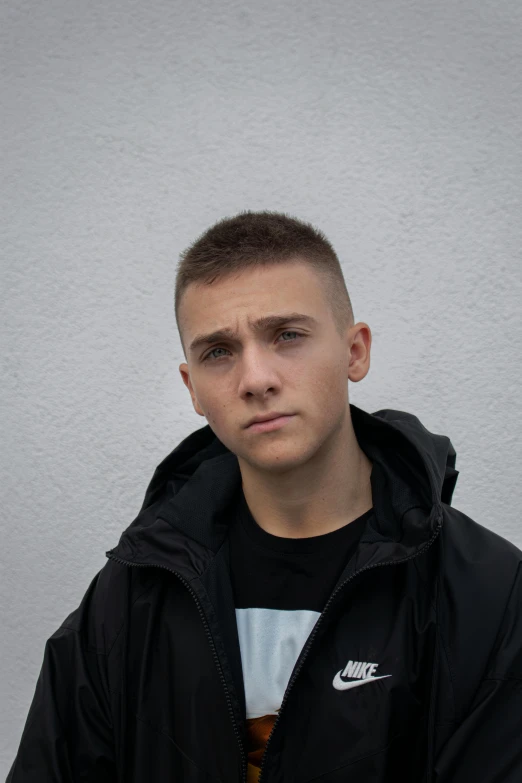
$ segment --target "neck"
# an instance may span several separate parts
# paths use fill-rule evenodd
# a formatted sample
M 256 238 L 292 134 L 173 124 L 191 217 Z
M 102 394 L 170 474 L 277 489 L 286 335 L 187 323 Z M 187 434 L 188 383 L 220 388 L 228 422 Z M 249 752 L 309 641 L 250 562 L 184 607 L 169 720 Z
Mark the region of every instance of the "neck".
M 259 526 L 272 535 L 290 538 L 298 538 L 322 535 L 342 527 L 360 516 L 371 508 L 373 504 L 370 479 L 372 463 L 358 444 L 352 424 L 348 405 L 348 411 L 342 422 L 338 422 L 330 436 L 309 460 L 281 473 L 267 473 L 239 459 L 242 478 L 242 487 L 249 510 Z

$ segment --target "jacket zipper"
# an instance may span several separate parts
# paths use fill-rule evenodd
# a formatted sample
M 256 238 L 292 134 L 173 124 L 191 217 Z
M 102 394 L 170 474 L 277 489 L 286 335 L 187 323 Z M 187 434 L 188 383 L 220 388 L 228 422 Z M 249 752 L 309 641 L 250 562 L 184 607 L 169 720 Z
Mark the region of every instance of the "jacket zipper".
M 262 783 L 265 762 L 267 755 L 268 747 L 280 718 L 289 693 L 308 654 L 319 625 L 335 597 L 345 586 L 357 576 L 365 571 L 378 567 L 401 564 L 414 558 L 427 551 L 435 541 L 440 531 L 442 524 L 440 520 L 438 526 L 434 534 L 424 547 L 414 554 L 399 560 L 391 561 L 387 561 L 366 566 L 355 572 L 337 587 L 330 597 L 315 625 L 305 645 L 299 666 L 295 669 L 289 681 L 280 707 L 275 721 L 266 743 L 261 762 L 260 770 L 257 783 Z
M 246 756 L 241 735 L 236 722 L 227 685 L 209 628 L 207 620 L 197 595 L 190 585 L 188 581 L 178 573 L 167 567 L 157 564 L 142 564 L 129 562 L 117 557 L 109 552 L 105 556 L 121 564 L 132 567 L 153 567 L 162 568 L 172 573 L 178 577 L 188 590 L 194 599 L 198 608 L 213 654 L 223 685 L 234 731 L 238 741 L 241 757 L 241 777 L 242 783 L 246 783 L 247 779 L 247 769 Z

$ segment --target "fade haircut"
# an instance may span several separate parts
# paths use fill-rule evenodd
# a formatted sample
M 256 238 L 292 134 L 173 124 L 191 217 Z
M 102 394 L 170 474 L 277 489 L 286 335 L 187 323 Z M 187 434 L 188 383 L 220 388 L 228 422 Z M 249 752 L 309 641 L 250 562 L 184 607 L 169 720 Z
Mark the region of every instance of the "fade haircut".
M 231 217 L 225 217 L 204 232 L 186 249 L 181 253 L 177 268 L 175 284 L 175 317 L 185 357 L 187 357 L 179 316 L 181 299 L 188 286 L 193 283 L 211 285 L 215 280 L 239 273 L 247 269 L 299 260 L 309 264 L 323 279 L 326 300 L 329 304 L 337 331 L 341 339 L 354 321 L 352 306 L 339 260 L 332 246 L 324 234 L 309 223 L 297 219 L 285 213 L 273 211 L 252 211 L 248 210 Z

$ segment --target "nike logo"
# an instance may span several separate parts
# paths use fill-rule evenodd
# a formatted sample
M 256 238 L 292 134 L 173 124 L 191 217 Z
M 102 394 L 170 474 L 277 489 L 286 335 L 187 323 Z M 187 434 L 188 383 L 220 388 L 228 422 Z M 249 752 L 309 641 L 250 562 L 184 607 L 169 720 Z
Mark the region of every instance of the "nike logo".
M 341 669 L 335 676 L 333 681 L 333 685 L 336 689 L 341 690 L 347 690 L 381 679 L 392 676 L 393 675 L 384 675 L 376 677 L 370 677 L 363 679 L 359 680 L 347 681 L 349 682 L 343 681 L 340 676 L 342 671 Z
M 377 668 L 378 664 L 349 660 L 345 668 L 339 671 L 335 676 L 332 683 L 334 688 L 341 690 L 346 690 L 384 678 L 390 677 L 393 675 L 388 675 L 374 676 Z M 341 677 L 349 677 L 353 678 L 349 682 Z

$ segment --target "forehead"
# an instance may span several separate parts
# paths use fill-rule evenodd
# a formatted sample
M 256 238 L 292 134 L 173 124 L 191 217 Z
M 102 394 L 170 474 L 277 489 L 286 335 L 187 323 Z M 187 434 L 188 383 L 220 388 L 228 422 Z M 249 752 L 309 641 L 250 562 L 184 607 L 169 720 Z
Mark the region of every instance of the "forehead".
M 183 295 L 180 308 L 183 312 L 183 319 L 187 326 L 196 326 L 210 318 L 218 317 L 222 320 L 221 313 L 231 315 L 235 312 L 246 314 L 247 309 L 253 314 L 256 309 L 270 309 L 274 307 L 295 310 L 298 305 L 318 308 L 324 304 L 325 298 L 322 278 L 308 263 L 298 260 L 294 260 L 285 263 L 264 265 L 229 274 L 208 284 L 196 282 L 189 285 Z M 255 314 L 262 315 L 262 311 Z

